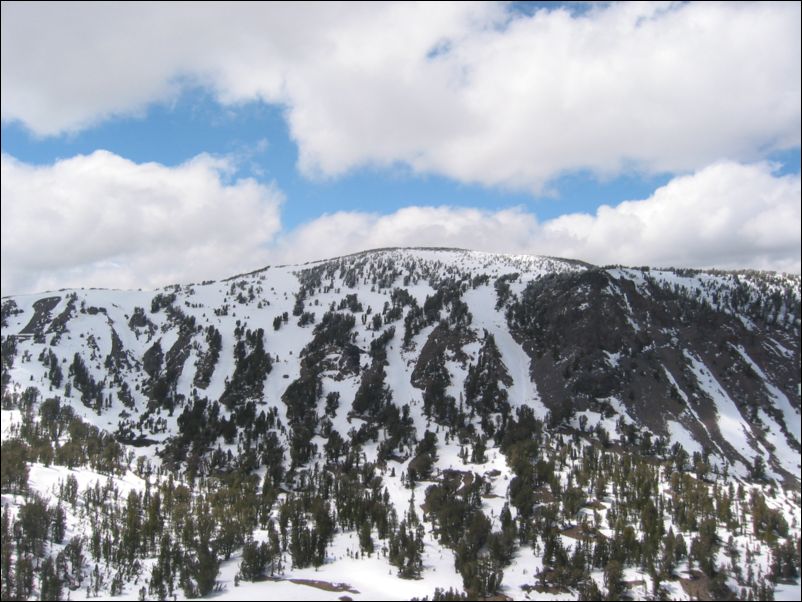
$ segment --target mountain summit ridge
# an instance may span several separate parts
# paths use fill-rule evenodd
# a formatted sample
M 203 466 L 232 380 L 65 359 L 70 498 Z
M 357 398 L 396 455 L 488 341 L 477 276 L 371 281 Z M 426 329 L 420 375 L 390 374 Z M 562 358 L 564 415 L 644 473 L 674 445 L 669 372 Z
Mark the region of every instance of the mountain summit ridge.
M 529 357 L 529 376 L 537 389 L 544 389 L 548 411 L 566 413 L 565 407 L 587 409 L 615 388 L 620 398 L 626 393 L 611 382 L 631 381 L 608 356 L 625 354 L 635 361 L 627 370 L 644 372 L 641 360 L 652 351 L 660 356 L 661 346 L 652 349 L 646 338 L 662 338 L 663 351 L 682 329 L 690 337 L 700 327 L 716 338 L 731 333 L 716 345 L 727 345 L 746 372 L 756 369 L 766 378 L 778 365 L 754 366 L 754 360 L 743 349 L 741 339 L 771 332 L 767 343 L 774 353 L 781 347 L 798 359 L 799 345 L 793 346 L 793 335 L 799 333 L 799 278 L 770 273 L 612 267 L 602 268 L 581 262 L 541 256 L 496 254 L 449 248 L 418 247 L 377 249 L 302 264 L 267 267 L 219 281 L 161 287 L 154 292 L 70 289 L 52 293 L 3 298 L 3 335 L 47 339 L 55 352 L 70 324 L 89 311 L 102 312 L 106 325 L 96 332 L 89 329 L 79 335 L 99 339 L 107 328 L 120 340 L 122 330 L 134 335 L 137 344 L 119 347 L 115 353 L 133 353 L 140 362 L 146 351 L 142 344 L 180 339 L 181 319 L 195 320 L 195 333 L 184 332 L 184 343 L 203 346 L 200 330 L 211 326 L 218 329 L 227 344 L 241 320 L 242 328 L 263 328 L 268 353 L 273 339 L 286 331 L 270 330 L 276 316 L 292 313 L 295 320 L 307 322 L 293 331 L 293 338 L 308 336 L 333 303 L 353 294 L 367 300 L 367 312 L 341 306 L 336 311 L 365 315 L 362 333 L 351 332 L 363 352 L 383 326 L 396 324 L 403 316 L 408 339 L 403 352 L 408 359 L 427 342 L 417 332 L 433 328 L 456 302 L 483 316 L 483 320 L 461 327 L 475 339 L 491 323 L 504 322 L 505 334 Z M 675 391 L 659 393 L 670 407 L 683 400 L 680 378 L 656 359 L 650 373 L 663 369 Z M 393 304 L 392 320 L 386 319 L 393 291 L 412 282 L 414 306 Z M 794 395 L 789 370 L 781 370 L 783 394 L 798 412 L 799 394 Z M 696 366 L 689 346 L 680 344 L 686 360 L 671 359 L 684 369 Z M 138 317 L 160 328 L 144 334 L 132 324 Z M 422 316 L 409 316 L 410 308 L 419 311 L 428 301 L 437 308 Z M 105 305 L 124 309 L 125 320 L 114 319 Z M 129 389 L 146 388 L 141 374 L 139 382 L 128 382 Z M 719 322 L 711 329 L 709 319 L 693 322 L 707 313 Z M 560 408 L 559 395 L 575 398 Z M 380 322 L 376 321 L 378 306 L 385 304 Z M 192 368 L 186 357 L 178 372 Z M 641 394 L 630 389 L 627 394 L 642 401 Z M 101 370 L 93 375 L 99 380 L 108 380 Z M 659 315 L 661 327 L 649 326 Z M 177 392 L 189 399 L 191 390 Z M 558 381 L 565 380 L 572 386 L 565 388 Z M 137 408 L 147 400 L 141 395 Z M 569 373 L 582 372 L 574 379 Z
M 349 479 L 358 466 L 367 466 L 387 487 L 382 513 L 393 507 L 398 520 L 409 514 L 408 489 L 431 510 L 443 492 L 453 497 L 481 483 L 470 511 L 499 528 L 516 522 L 524 532 L 557 493 L 557 508 L 567 523 L 586 523 L 588 518 L 569 498 L 613 508 L 619 503 L 606 486 L 578 485 L 578 463 L 585 454 L 659 466 L 654 488 L 675 471 L 695 474 L 700 483 L 741 483 L 760 488 L 777 487 L 798 500 L 800 484 L 800 277 L 766 273 L 594 266 L 567 259 L 427 248 L 388 248 L 298 265 L 272 266 L 218 281 L 164 287 L 154 291 L 70 290 L 2 298 L 3 448 L 19 428 L 36 430 L 57 409 L 98 430 L 110 454 L 111 472 L 124 471 L 140 455 L 142 465 L 189 481 L 258 475 L 273 498 L 260 521 L 265 529 L 312 481 L 323 487 L 323 474 Z M 502 553 L 486 571 L 487 547 L 465 549 L 434 521 L 432 535 L 419 535 L 434 550 L 456 550 L 454 566 L 468 594 L 498 592 L 504 565 L 523 580 L 522 566 Z M 388 561 L 402 578 L 425 575 L 434 562 L 430 552 L 405 555 L 391 546 Z M 284 552 L 284 563 L 300 570 L 313 561 L 300 548 Z M 241 537 L 233 547 L 213 546 L 216 556 L 247 555 Z M 604 537 L 618 537 L 614 520 L 592 519 Z M 341 537 L 348 537 L 346 507 L 337 505 Z M 313 564 L 337 565 L 320 545 Z M 427 520 L 447 520 L 435 510 L 424 511 Z M 577 457 L 561 469 L 560 453 Z M 35 456 L 30 467 L 39 475 L 42 457 Z M 196 577 L 186 592 L 202 593 Z M 53 453 L 64 455 L 67 441 L 60 441 Z M 371 518 L 379 540 L 386 531 Z M 546 571 L 546 558 L 535 560 Z

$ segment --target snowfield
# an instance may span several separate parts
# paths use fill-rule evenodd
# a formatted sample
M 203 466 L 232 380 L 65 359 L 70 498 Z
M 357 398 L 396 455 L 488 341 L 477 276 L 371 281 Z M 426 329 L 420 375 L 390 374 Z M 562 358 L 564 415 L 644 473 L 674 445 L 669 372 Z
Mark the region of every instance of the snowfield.
M 595 567 L 592 554 L 628 537 L 647 546 L 647 497 L 660 513 L 660 554 L 667 534 L 681 535 L 689 551 L 701 528 L 676 509 L 693 497 L 693 511 L 714 518 L 714 565 L 727 571 L 725 582 L 736 594 L 769 583 L 776 600 L 800 599 L 800 577 L 771 582 L 773 548 L 800 536 L 800 420 L 798 370 L 795 395 L 781 366 L 799 364 L 799 344 L 787 334 L 800 324 L 790 305 L 779 305 L 771 319 L 788 329 L 762 335 L 760 318 L 723 301 L 725 291 L 734 287 L 757 308 L 759 296 L 799 291 L 799 278 L 613 267 L 603 270 L 563 259 L 436 249 L 388 249 L 297 266 L 275 266 L 222 281 L 145 291 L 69 290 L 3 299 L 3 372 L 7 379 L 0 424 L 5 455 L 22 438 L 29 447 L 26 492 L 4 485 L 1 502 L 11 521 L 19 518 L 35 494 L 66 513 L 63 541 L 45 541 L 43 555 L 57 559 L 74 537 L 83 540 L 84 564 L 79 586 L 61 593 L 72 600 L 153 598 L 147 586 L 164 561 L 153 549 L 135 556 L 139 569 L 113 585 L 120 563 L 91 551 L 95 525 L 122 520 L 123 509 L 134 497 L 143 500 L 174 485 L 187 487 L 194 512 L 216 489 L 213 455 L 223 476 L 234 474 L 236 463 L 253 454 L 259 495 L 272 496 L 265 524 L 280 525 L 282 507 L 316 490 L 318 479 L 352 461 L 351 473 L 380 479 L 378 490 L 401 523 L 413 510 L 423 525 L 420 579 L 403 579 L 375 522 L 369 524 L 374 551 L 365 553 L 359 531 L 335 526 L 321 565 L 297 568 L 291 546 L 283 545 L 280 571 L 254 582 L 238 578 L 245 548 L 238 544 L 227 560 L 221 552 L 215 587 L 206 597 L 217 600 L 393 600 L 432 597 L 436 589 L 466 590 L 457 551 L 443 543 L 435 515 L 427 506 L 427 491 L 456 481 L 449 501 L 456 506 L 474 482 L 484 487 L 470 499 L 471 511 L 486 516 L 490 533 L 502 533 L 506 511 L 516 528 L 497 594 L 508 599 L 573 600 L 587 583 L 556 585 L 555 566 L 587 553 L 579 562 L 601 592 L 607 591 L 608 558 Z M 601 289 L 634 342 L 617 349 L 579 344 L 573 360 L 540 330 L 516 326 L 532 283 L 581 277 L 587 271 L 609 280 Z M 723 345 L 752 369 L 762 395 L 751 418 L 727 379 L 735 370 L 712 362 L 697 348 L 677 348 L 677 361 L 662 361 L 672 344 L 658 341 L 655 313 L 641 309 L 668 291 L 689 302 L 688 307 L 720 312 L 760 339 L 767 361 L 747 345 Z M 119 470 L 105 470 L 97 462 L 70 466 L 32 456 L 40 438 L 58 454 L 75 433 L 36 433 L 43 401 L 55 398 L 89 429 L 96 428 L 122 449 Z M 396 331 L 383 348 L 383 388 L 396 408 L 408 407 L 411 438 L 388 451 L 381 446 L 395 433 L 385 414 L 356 413 L 351 406 L 373 365 L 376 340 L 391 327 Z M 510 410 L 483 407 L 468 397 L 465 384 L 490 338 L 513 384 L 493 381 Z M 256 352 L 243 341 L 258 329 L 270 367 L 259 378 L 254 414 L 242 425 L 242 402 L 216 403 L 230 391 L 247 354 Z M 578 406 L 557 419 L 554 388 L 573 385 L 587 366 L 608 370 L 625 384 L 563 397 Z M 194 399 L 215 403 L 222 428 L 237 424 L 231 436 L 215 432 L 211 444 L 194 456 L 203 429 L 188 431 Z M 688 585 L 701 563 L 685 555 L 662 577 L 663 596 L 688 601 L 698 592 Z M 653 599 L 656 573 L 645 569 L 632 553 L 622 568 L 622 591 L 636 599 Z M 656 397 L 648 407 L 671 407 L 656 421 L 642 418 L 631 381 L 642 377 L 676 392 L 671 399 Z M 354 317 L 346 338 L 311 349 L 326 314 Z M 492 436 L 529 411 L 543 432 L 526 433 L 535 446 Z M 448 380 L 436 400 L 451 399 L 463 422 L 459 428 L 437 417 L 428 388 L 437 377 Z M 437 435 L 430 475 L 409 479 L 425 432 Z M 303 420 L 287 399 L 288 386 L 311 378 L 320 385 L 316 398 L 305 399 Z M 211 327 L 221 334 L 219 356 L 205 388 L 196 374 L 208 352 Z M 309 461 L 293 466 L 293 446 L 304 419 L 311 421 Z M 268 487 L 267 433 L 280 443 L 282 478 Z M 75 373 L 78 359 L 101 393 L 88 400 Z M 328 458 L 333 432 L 352 447 L 353 457 Z M 162 529 L 188 550 L 200 540 L 199 530 L 176 534 L 165 524 Z M 786 522 L 767 535 L 756 522 L 763 515 Z M 561 309 L 581 314 L 595 308 L 593 298 Z M 264 523 L 248 533 L 255 542 L 271 542 Z M 567 291 L 584 299 L 593 294 L 592 281 Z M 154 401 L 157 378 L 164 378 L 167 403 Z M 186 430 L 195 437 L 176 453 L 174 440 Z M 663 330 L 667 342 L 685 336 L 680 326 Z M 479 564 L 491 555 L 489 543 L 473 552 Z M 565 496 L 575 489 L 581 499 L 569 513 Z M 78 485 L 74 503 L 66 501 L 66 481 Z M 433 298 L 445 290 L 456 296 L 433 308 Z M 89 501 L 97 491 L 105 492 L 105 510 Z M 246 434 L 261 413 L 265 432 Z M 177 579 L 169 598 L 188 599 Z M 751 478 L 759 462 L 765 462 L 765 480 Z M 470 458 L 480 441 L 486 448 L 480 461 Z M 397 302 L 396 290 L 403 288 L 414 301 Z M 648 495 L 625 489 L 643 481 Z M 46 297 L 60 297 L 48 311 L 42 311 Z M 371 478 L 357 481 L 369 498 Z M 14 568 L 24 552 L 9 551 Z M 462 303 L 471 319 L 456 320 Z M 637 360 L 655 361 L 648 374 Z M 672 455 L 677 442 L 688 457 Z M 599 486 L 600 465 L 610 472 Z M 348 353 L 355 354 L 356 368 L 347 366 Z M 54 382 L 54 366 L 60 367 L 62 382 Z M 30 595 L 39 596 L 38 572 Z M 327 399 L 339 399 L 336 409 L 327 409 Z M 333 484 L 326 500 L 335 508 Z M 420 357 L 427 344 L 434 359 Z M 160 353 L 153 376 L 146 372 Z M 501 297 L 506 277 L 509 298 Z

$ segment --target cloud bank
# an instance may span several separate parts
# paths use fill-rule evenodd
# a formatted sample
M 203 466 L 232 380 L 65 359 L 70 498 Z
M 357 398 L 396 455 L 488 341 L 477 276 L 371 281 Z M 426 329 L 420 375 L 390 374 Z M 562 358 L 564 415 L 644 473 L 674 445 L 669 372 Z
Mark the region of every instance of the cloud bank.
M 495 252 L 549 255 L 585 260 L 591 263 L 688 267 L 752 268 L 799 272 L 802 235 L 799 175 L 776 176 L 767 162 L 747 165 L 722 161 L 688 176 L 677 177 L 644 200 L 625 201 L 615 206 L 600 206 L 595 214 L 575 213 L 540 222 L 533 212 L 521 207 L 492 212 L 483 210 L 447 207 L 409 207 L 387 215 L 345 212 L 323 216 L 292 231 L 278 246 L 275 253 L 288 260 L 314 259 L 377 247 L 426 245 L 459 247 Z
M 496 211 L 444 206 L 412 206 L 387 214 L 340 212 L 324 215 L 287 232 L 280 227 L 281 191 L 248 179 L 231 180 L 232 166 L 228 160 L 202 155 L 176 167 L 134 163 L 104 150 L 42 166 L 29 166 L 7 155 L 2 156 L 2 294 L 32 292 L 69 286 L 146 287 L 224 277 L 275 263 L 315 260 L 382 246 L 452 246 L 494 252 L 541 254 L 580 259 L 593 263 L 689 267 L 753 268 L 800 272 L 802 231 L 800 175 L 777 175 L 769 163 L 718 162 L 687 176 L 677 177 L 645 199 L 601 207 L 593 214 L 570 214 L 542 222 L 524 206 Z
M 724 158 L 751 163 L 776 150 L 800 145 L 800 3 L 630 3 L 597 5 L 580 12 L 560 8 L 523 14 L 505 4 L 449 3 L 354 4 L 244 3 L 232 10 L 230 3 L 84 3 L 6 3 L 2 4 L 2 119 L 21 122 L 39 136 L 55 135 L 86 128 L 111 117 L 141 113 L 153 102 L 169 102 L 187 86 L 207 86 L 226 106 L 254 100 L 284 105 L 291 134 L 299 148 L 299 166 L 306 175 L 333 177 L 363 166 L 405 166 L 415 172 L 441 174 L 459 181 L 539 191 L 557 176 L 582 168 L 606 177 L 626 171 L 688 173 Z
M 227 182 L 231 167 L 228 160 L 201 155 L 175 168 L 152 163 L 137 164 L 107 151 L 96 151 L 90 155 L 61 160 L 50 166 L 31 166 L 3 153 L 1 166 L 2 230 L 2 294 L 50 290 L 63 287 L 108 287 L 121 288 L 154 287 L 175 282 L 187 282 L 233 275 L 244 265 L 265 260 L 264 247 L 280 231 L 280 205 L 284 196 L 273 186 L 260 184 L 250 179 Z

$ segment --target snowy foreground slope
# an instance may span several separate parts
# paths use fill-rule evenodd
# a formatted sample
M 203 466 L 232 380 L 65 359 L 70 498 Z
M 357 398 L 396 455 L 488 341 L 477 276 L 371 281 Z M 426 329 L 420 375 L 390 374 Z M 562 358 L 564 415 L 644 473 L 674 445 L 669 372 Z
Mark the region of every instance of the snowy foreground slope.
M 800 278 L 770 274 L 592 266 L 568 260 L 435 249 L 386 249 L 297 266 L 272 267 L 221 281 L 142 291 L 68 290 L 2 299 L 3 598 L 70 597 L 265 599 L 400 599 L 451 596 L 568 599 L 606 595 L 615 598 L 798 597 L 800 537 Z

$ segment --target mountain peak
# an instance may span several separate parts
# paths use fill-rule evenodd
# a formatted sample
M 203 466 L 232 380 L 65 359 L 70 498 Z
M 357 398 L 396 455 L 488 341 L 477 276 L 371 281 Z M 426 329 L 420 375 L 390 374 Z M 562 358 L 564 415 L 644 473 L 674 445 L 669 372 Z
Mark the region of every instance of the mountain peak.
M 198 564 L 205 553 L 232 596 L 235 571 L 257 593 L 269 560 L 274 578 L 309 580 L 305 567 L 318 565 L 331 588 L 347 577 L 346 589 L 389 597 L 357 575 L 375 561 L 390 584 L 419 597 L 431 594 L 435 582 L 475 596 L 502 592 L 516 598 L 539 586 L 584 596 L 557 571 L 572 541 L 591 542 L 599 555 L 630 527 L 642 553 L 616 560 L 643 579 L 650 579 L 646 562 L 664 546 L 663 535 L 650 536 L 638 487 L 660 500 L 649 507 L 688 542 L 702 537 L 703 521 L 715 519 L 700 505 L 677 510 L 684 494 L 707 500 L 744 487 L 764 500 L 770 490 L 798 516 L 800 477 L 800 279 L 771 274 L 596 266 L 557 258 L 434 248 L 384 248 L 298 265 L 272 266 L 223 280 L 144 291 L 72 290 L 2 299 L 3 458 L 24 458 L 8 490 L 47 493 L 55 479 L 66 479 L 75 469 L 107 475 L 127 491 L 159 491 L 163 499 L 175 495 L 174 482 L 186 483 L 193 517 L 207 500 L 216 507 L 210 539 L 175 544 L 187 560 L 183 591 L 188 596 L 210 591 Z M 151 566 L 165 549 L 155 540 L 126 551 Z M 764 510 L 741 501 L 740 512 L 779 520 L 769 504 Z M 737 550 L 751 546 L 750 539 L 723 519 Z M 775 544 L 798 536 L 799 520 L 772 535 Z M 112 558 L 96 561 L 99 571 L 122 571 Z M 713 577 L 712 548 L 697 561 Z M 70 524 L 83 525 L 92 513 L 70 513 Z M 671 567 L 665 579 L 681 589 L 681 580 Z M 132 588 L 133 577 L 121 576 L 115 587 Z M 182 518 L 168 513 L 170 529 L 177 529 Z M 142 576 L 159 592 L 159 575 Z M 588 576 L 610 565 L 587 566 Z M 319 543 L 307 546 L 303 528 Z M 30 437 L 43 431 L 54 435 L 45 440 Z M 523 572 L 533 562 L 538 577 Z M 73 574 L 71 584 L 89 579 Z

